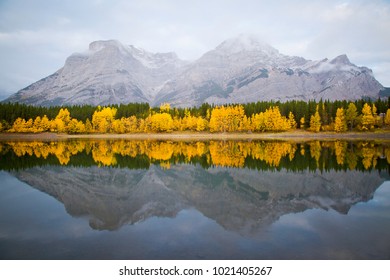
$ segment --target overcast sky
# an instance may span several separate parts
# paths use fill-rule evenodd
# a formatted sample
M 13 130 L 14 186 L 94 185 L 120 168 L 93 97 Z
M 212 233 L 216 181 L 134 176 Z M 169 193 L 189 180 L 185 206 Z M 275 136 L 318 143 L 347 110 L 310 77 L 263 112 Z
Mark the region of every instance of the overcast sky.
M 204 52 L 214 48 L 225 39 L 244 33 L 256 35 L 276 48 L 283 54 L 300 56 L 314 60 L 334 57 L 341 54 L 347 54 L 352 63 L 373 69 L 375 77 L 385 86 L 390 86 L 390 0 L 352 0 L 348 1 L 328 0 L 305 0 L 301 1 L 285 0 L 199 0 L 195 1 L 173 0 L 78 0 L 74 1 L 56 0 L 0 0 L 0 97 L 4 97 L 36 81 L 53 73 L 64 65 L 65 59 L 73 53 L 86 50 L 90 42 L 97 40 L 116 39 L 125 44 L 131 44 L 153 52 L 163 52 L 174 51 L 183 59 L 191 60 L 199 58 Z

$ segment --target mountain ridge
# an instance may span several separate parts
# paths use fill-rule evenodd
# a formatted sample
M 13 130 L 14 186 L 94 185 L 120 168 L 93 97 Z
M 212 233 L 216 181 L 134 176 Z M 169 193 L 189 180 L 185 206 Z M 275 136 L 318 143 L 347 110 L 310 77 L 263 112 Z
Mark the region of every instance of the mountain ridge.
M 354 204 L 370 200 L 376 190 L 385 180 L 377 172 L 367 173 L 352 171 L 347 173 L 334 171 L 320 172 L 305 171 L 296 173 L 282 169 L 278 172 L 270 171 L 259 172 L 248 169 L 215 168 L 205 169 L 199 166 L 186 165 L 182 166 L 178 165 L 166 172 L 155 166 L 148 169 L 131 170 L 126 168 L 90 167 L 85 168 L 73 167 L 69 168 L 44 166 L 15 171 L 10 174 L 36 189 L 48 194 L 64 204 L 66 210 L 70 215 L 87 218 L 92 228 L 102 230 L 115 230 L 126 224 L 135 224 L 152 217 L 173 217 L 182 210 L 190 208 L 195 209 L 207 217 L 213 220 L 226 229 L 248 236 L 260 231 L 270 225 L 284 215 L 311 209 L 335 210 L 345 215 Z
M 190 62 L 182 60 L 173 52 L 163 53 L 153 53 L 131 45 L 124 45 L 117 40 L 97 41 L 90 43 L 87 51 L 73 54 L 66 59 L 64 66 L 54 73 L 34 83 L 12 95 L 3 102 L 17 102 L 26 104 L 47 106 L 56 105 L 76 105 L 80 104 L 103 105 L 124 103 L 147 102 L 155 107 L 167 101 L 174 107 L 187 107 L 198 106 L 204 103 L 224 104 L 229 103 L 243 103 L 272 100 L 277 101 L 322 99 L 337 100 L 354 100 L 366 97 L 376 99 L 384 88 L 374 77 L 371 69 L 351 63 L 347 55 L 343 54 L 331 60 L 310 61 L 302 57 L 284 55 L 270 45 L 251 36 L 240 35 L 224 41 L 215 48 L 205 53 L 197 60 Z

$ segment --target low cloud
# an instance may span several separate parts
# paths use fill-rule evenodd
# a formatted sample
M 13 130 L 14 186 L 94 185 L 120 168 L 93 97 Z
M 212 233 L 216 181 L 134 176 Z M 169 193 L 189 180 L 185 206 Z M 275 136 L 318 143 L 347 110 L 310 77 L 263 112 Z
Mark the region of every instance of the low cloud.
M 383 0 L 341 2 L 337 0 L 301 1 L 278 0 L 272 1 L 244 0 L 240 1 L 224 0 L 190 2 L 177 0 L 154 1 L 148 0 L 120 1 L 45 1 L 39 0 L 32 2 L 15 0 L 0 3 L 0 16 L 2 20 L 0 27 L 0 58 L 2 65 L 0 72 L 0 83 L 7 91 L 14 92 L 27 85 L 28 81 L 35 81 L 48 75 L 63 66 L 66 58 L 73 53 L 85 51 L 91 41 L 100 40 L 116 39 L 125 44 L 132 44 L 154 52 L 163 52 L 174 51 L 183 59 L 191 60 L 199 58 L 203 53 L 215 47 L 224 40 L 242 33 L 256 34 L 285 54 L 301 56 L 313 60 L 335 57 L 345 52 L 354 64 L 373 68 L 375 75 L 382 84 L 390 86 L 389 68 L 390 56 L 388 49 L 390 38 L 387 34 L 390 29 L 390 3 Z

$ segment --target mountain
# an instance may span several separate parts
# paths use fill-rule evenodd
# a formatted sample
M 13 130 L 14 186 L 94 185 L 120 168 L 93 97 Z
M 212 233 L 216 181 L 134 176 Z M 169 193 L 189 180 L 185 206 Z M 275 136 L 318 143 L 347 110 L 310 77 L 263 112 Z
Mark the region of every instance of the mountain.
M 374 77 L 372 71 L 366 67 L 359 67 L 350 62 L 346 55 L 341 55 L 331 60 L 311 61 L 300 57 L 284 55 L 268 44 L 248 35 L 242 35 L 225 41 L 193 62 L 187 62 L 179 59 L 175 53 L 153 53 L 131 46 L 126 46 L 117 41 L 97 41 L 90 44 L 88 52 L 72 54 L 66 61 L 64 66 L 53 74 L 17 92 L 4 101 L 48 106 L 52 105 L 79 104 L 105 105 L 116 103 L 147 102 L 155 106 L 167 101 L 173 106 L 183 107 L 198 106 L 205 102 L 218 104 L 254 102 L 264 100 L 273 100 L 277 101 L 318 99 L 341 100 L 354 100 L 366 97 L 376 99 L 384 88 Z
M 133 46 L 124 46 L 116 40 L 91 42 L 89 50 L 83 53 L 76 53 L 67 58 L 64 67 L 53 74 L 21 90 L 5 101 L 47 106 L 67 104 L 89 104 L 96 105 L 137 102 L 150 102 L 158 92 L 160 86 L 173 75 L 175 75 L 184 63 L 173 53 L 151 53 Z
M 152 217 L 174 217 L 182 210 L 190 208 L 195 209 L 207 217 L 215 221 L 224 228 L 248 236 L 259 232 L 286 214 L 302 212 L 308 209 L 334 210 L 345 215 L 354 204 L 372 199 L 375 190 L 386 180 L 377 172 L 366 173 L 357 171 L 343 172 L 330 171 L 326 172 L 306 170 L 296 173 L 285 170 L 259 172 L 255 170 L 216 167 L 205 169 L 198 165 L 173 165 L 168 171 L 155 166 L 145 169 L 132 170 L 125 168 L 91 167 L 86 168 L 70 167 L 53 167 L 49 166 L 35 167 L 11 172 L 15 177 L 33 187 L 52 196 L 65 205 L 66 210 L 71 216 L 87 218 L 91 227 L 95 229 L 115 230 L 126 224 L 135 224 Z

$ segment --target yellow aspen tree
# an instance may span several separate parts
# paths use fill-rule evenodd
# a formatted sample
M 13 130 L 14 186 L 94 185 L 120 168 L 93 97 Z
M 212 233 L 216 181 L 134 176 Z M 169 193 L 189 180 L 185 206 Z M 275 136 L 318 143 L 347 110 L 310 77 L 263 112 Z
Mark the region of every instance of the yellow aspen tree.
M 349 103 L 348 107 L 345 113 L 346 121 L 348 125 L 349 123 L 350 129 L 351 132 L 354 126 L 354 123 L 357 119 L 358 116 L 357 109 L 354 103 Z
M 374 120 L 374 125 L 376 126 L 380 126 L 381 124 L 381 118 L 382 117 L 378 116 L 377 111 L 377 109 L 374 103 L 372 106 L 372 113 Z
M 203 117 L 198 117 L 197 120 L 196 131 L 204 131 L 206 130 L 208 126 L 208 122 L 207 120 L 202 118 Z
M 115 119 L 112 123 L 112 132 L 116 133 L 121 134 L 125 133 L 125 126 L 122 120 Z
M 42 131 L 48 131 L 50 128 L 50 121 L 46 115 L 44 115 L 41 120 L 40 125 L 42 129 Z
M 390 109 L 388 109 L 385 116 L 385 120 L 384 120 L 386 125 L 389 126 L 390 126 Z
M 300 122 L 300 128 L 303 129 L 305 128 L 305 118 L 303 117 L 301 117 Z
M 93 129 L 91 121 L 90 121 L 88 117 L 85 122 L 85 132 L 88 133 L 92 133 L 93 131 Z
M 137 116 L 130 116 L 132 117 L 125 118 L 121 118 L 121 120 L 120 120 L 124 127 L 124 133 L 134 133 L 139 131 L 138 123 L 139 123 L 137 118 L 135 117 Z
M 342 108 L 338 108 L 336 112 L 335 124 L 334 128 L 335 132 L 345 132 L 347 129 L 347 125 L 345 117 L 344 109 Z
M 13 132 L 24 132 L 25 126 L 25 120 L 19 117 L 14 121 L 14 122 L 10 130 L 8 131 Z
M 51 129 L 52 131 L 61 132 L 59 133 L 67 132 L 68 125 L 71 120 L 70 113 L 66 108 L 61 108 L 59 112 L 51 124 Z
M 315 114 L 311 116 L 310 121 L 310 125 L 309 130 L 315 132 L 319 132 L 321 127 L 321 119 L 318 110 L 316 110 Z
M 240 125 L 239 130 L 240 131 L 249 131 L 253 128 L 251 128 L 250 118 L 247 118 L 244 114 L 244 116 Z
M 180 131 L 184 130 L 182 128 L 182 119 L 176 116 L 176 117 L 173 118 L 173 125 L 172 129 L 175 131 Z
M 168 132 L 172 131 L 173 124 L 173 120 L 170 114 L 166 113 L 159 113 L 152 115 L 150 119 L 151 123 L 151 130 L 157 132 Z
M 265 131 L 285 131 L 289 129 L 290 129 L 290 124 L 287 118 L 281 115 L 280 111 L 278 106 L 277 106 L 267 109 L 264 113 L 264 119 Z
M 362 110 L 361 129 L 361 130 L 365 131 L 366 130 L 370 130 L 374 128 L 375 121 L 371 108 L 369 104 L 365 103 Z
M 289 114 L 288 118 L 289 124 L 291 129 L 296 129 L 297 127 L 297 123 L 296 123 L 294 114 L 290 111 Z
M 84 133 L 85 131 L 85 126 L 82 122 L 77 120 L 78 119 L 72 118 L 68 124 L 66 129 L 68 133 L 76 134 L 77 133 Z
M 227 130 L 227 120 L 224 115 L 225 111 L 225 110 L 224 106 L 212 108 L 211 116 L 209 125 L 211 133 L 212 132 L 226 132 Z
M 36 133 L 37 132 L 41 132 L 44 130 L 41 127 L 41 122 L 42 120 L 40 116 L 37 116 L 34 120 L 32 130 L 32 132 Z
M 103 109 L 95 111 L 92 117 L 92 125 L 95 131 L 102 133 L 112 132 L 112 124 L 115 118 L 115 117 L 117 110 L 116 108 L 104 107 Z
M 264 114 L 265 113 L 261 112 L 258 114 L 253 115 L 251 119 L 252 125 L 254 131 L 265 131 L 266 126 L 265 125 L 265 121 Z
M 169 113 L 170 109 L 170 104 L 168 103 L 161 103 L 160 108 L 160 113 L 165 113 L 163 112 Z
M 209 125 L 211 132 L 229 132 L 238 131 L 241 124 L 245 115 L 244 110 L 242 105 L 235 106 L 226 106 L 216 107 L 212 110 Z

